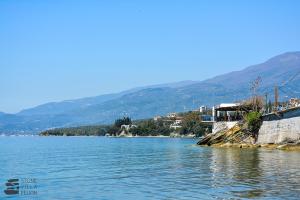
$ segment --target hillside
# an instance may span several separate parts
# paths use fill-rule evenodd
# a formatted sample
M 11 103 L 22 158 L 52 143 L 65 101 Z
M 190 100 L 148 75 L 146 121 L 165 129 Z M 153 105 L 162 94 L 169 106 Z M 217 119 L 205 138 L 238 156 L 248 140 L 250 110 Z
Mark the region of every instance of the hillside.
M 176 83 L 137 88 L 119 93 L 62 102 L 45 104 L 34 108 L 25 110 L 15 115 L 0 115 L 0 132 L 9 133 L 22 131 L 31 132 L 36 132 L 54 127 L 64 127 L 81 125 L 100 124 L 107 124 L 113 122 L 113 120 L 124 115 L 128 115 L 135 119 L 149 118 L 155 115 L 164 115 L 170 112 L 176 112 L 194 109 L 203 104 L 210 106 L 218 103 L 235 101 L 246 98 L 250 96 L 250 82 L 259 76 L 263 79 L 259 91 L 263 94 L 267 92 L 272 93 L 273 86 L 286 84 L 282 96 L 294 97 L 292 96 L 299 96 L 297 89 L 300 85 L 300 76 L 298 76 L 300 69 L 300 52 L 288 52 L 274 57 L 261 64 L 251 66 L 241 70 L 222 75 L 203 81 L 187 81 Z
M 165 87 L 174 88 L 181 87 L 195 83 L 197 82 L 195 81 L 182 81 L 180 82 L 163 84 L 147 86 L 143 87 L 139 87 L 113 94 L 106 94 L 93 97 L 82 98 L 78 99 L 71 100 L 67 100 L 60 102 L 53 102 L 40 105 L 33 108 L 23 110 L 16 115 L 21 116 L 44 115 L 53 115 L 62 114 L 68 112 L 72 112 L 73 110 L 84 109 L 94 105 L 98 105 L 104 102 L 111 100 L 116 99 L 123 96 L 127 94 L 133 93 L 144 89 L 159 88 Z

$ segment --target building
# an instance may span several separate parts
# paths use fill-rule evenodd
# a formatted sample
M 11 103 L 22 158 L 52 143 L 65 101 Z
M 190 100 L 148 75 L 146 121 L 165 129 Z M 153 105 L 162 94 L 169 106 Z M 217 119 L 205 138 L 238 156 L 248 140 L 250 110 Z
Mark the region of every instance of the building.
M 176 130 L 177 129 L 181 128 L 182 126 L 181 127 L 182 121 L 181 119 L 176 119 L 170 126 L 170 128 L 172 128 Z
M 163 118 L 160 116 L 156 116 L 152 119 L 155 121 L 158 121 L 159 120 Z
M 210 115 L 200 115 L 201 121 L 204 122 L 208 122 L 212 121 L 212 116 Z
M 130 128 L 130 125 L 126 125 L 124 124 L 122 125 L 121 126 L 122 131 L 123 130 L 127 130 L 127 132 Z
M 213 117 L 213 121 L 239 121 L 243 119 L 243 114 L 247 109 L 245 111 L 245 107 L 243 106 L 239 103 L 223 103 L 219 105 L 213 107 L 213 111 L 212 113 Z
M 132 128 L 136 128 L 138 126 L 134 125 L 127 125 L 123 124 L 122 126 L 121 124 L 121 129 L 124 130 L 128 131 Z
M 221 104 L 213 107 L 212 113 L 213 115 L 212 120 L 213 118 L 213 131 L 211 132 L 215 133 L 221 130 L 225 129 L 229 129 L 236 125 L 240 120 L 243 120 L 243 117 L 245 113 L 250 111 L 251 109 L 239 103 L 223 103 Z
M 300 105 L 300 99 L 296 98 L 291 98 L 289 101 L 289 105 L 292 107 L 299 107 Z
M 166 116 L 169 118 L 176 118 L 177 116 L 177 114 L 175 113 L 170 113 Z
M 207 107 L 205 106 L 200 106 L 199 110 L 201 114 L 202 113 L 203 113 L 207 111 Z

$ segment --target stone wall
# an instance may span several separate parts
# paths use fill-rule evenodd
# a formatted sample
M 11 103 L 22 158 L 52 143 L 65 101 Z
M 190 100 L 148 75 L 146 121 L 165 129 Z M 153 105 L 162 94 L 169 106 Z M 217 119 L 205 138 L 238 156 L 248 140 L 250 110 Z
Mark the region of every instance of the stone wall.
M 290 142 L 296 141 L 300 139 L 300 117 L 289 117 L 291 118 L 279 119 L 277 120 L 263 121 L 262 125 L 259 131 L 257 143 L 260 144 L 268 144 L 272 143 L 277 144 L 289 141 Z

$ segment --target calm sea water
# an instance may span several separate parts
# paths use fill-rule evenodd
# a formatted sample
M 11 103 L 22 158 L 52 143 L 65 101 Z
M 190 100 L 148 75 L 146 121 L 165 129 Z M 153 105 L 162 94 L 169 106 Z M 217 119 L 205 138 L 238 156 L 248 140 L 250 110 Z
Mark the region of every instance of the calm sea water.
M 115 138 L 93 137 L 0 137 L 0 199 L 7 199 L 76 200 L 89 200 L 106 199 L 110 200 L 169 199 L 240 199 L 248 198 L 267 199 L 300 199 L 300 152 L 289 152 L 259 149 L 254 150 L 246 149 L 221 149 L 195 146 L 196 140 L 192 139 L 150 138 Z M 8 195 L 4 194 L 6 180 L 17 177 L 20 183 L 19 195 Z

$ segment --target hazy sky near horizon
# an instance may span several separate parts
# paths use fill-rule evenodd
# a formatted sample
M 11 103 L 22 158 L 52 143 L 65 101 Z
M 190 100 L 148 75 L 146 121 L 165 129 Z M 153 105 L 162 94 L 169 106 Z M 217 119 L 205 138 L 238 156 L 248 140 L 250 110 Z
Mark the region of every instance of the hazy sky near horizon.
M 294 0 L 218 1 L 214 0 L 206 1 L 190 0 L 178 1 L 174 0 L 166 1 L 117 1 L 109 0 L 98 1 L 84 0 L 80 1 L 72 0 L 28 0 L 24 1 L 12 0 L 0 0 L 0 111 L 11 113 L 43 103 L 90 96 L 120 91 L 134 87 L 186 80 L 203 80 L 223 73 L 241 69 L 250 65 L 260 63 L 273 56 L 289 51 L 295 51 L 300 50 L 300 28 L 299 24 L 300 16 L 300 1 Z

